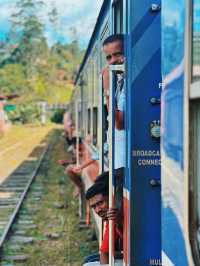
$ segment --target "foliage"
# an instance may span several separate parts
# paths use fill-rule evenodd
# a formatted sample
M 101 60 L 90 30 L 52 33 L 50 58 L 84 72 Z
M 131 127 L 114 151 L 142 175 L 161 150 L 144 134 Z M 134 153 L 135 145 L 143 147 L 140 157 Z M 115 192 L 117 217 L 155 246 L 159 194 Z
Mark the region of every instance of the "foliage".
M 33 103 L 26 103 L 26 104 L 19 105 L 17 109 L 8 113 L 8 116 L 11 121 L 15 123 L 15 122 L 19 122 L 25 124 L 29 123 L 33 123 L 39 120 L 40 118 L 40 109 L 37 104 Z
M 0 83 L 1 93 L 16 93 L 16 92 L 21 94 L 27 90 L 28 85 L 27 81 L 25 77 L 25 70 L 22 64 L 8 64 L 1 68 L 0 69 Z
M 52 115 L 51 120 L 52 122 L 61 124 L 63 121 L 63 116 L 65 111 L 63 110 L 56 110 L 58 111 L 54 112 L 53 117 Z
M 40 15 L 45 3 L 41 0 L 18 0 L 16 4 L 16 11 L 12 14 L 11 19 L 12 26 L 7 38 L 7 43 L 1 46 L 6 55 L 0 54 L 0 94 L 19 94 L 20 98 L 17 100 L 18 110 L 14 117 L 21 115 L 20 119 L 24 122 L 30 120 L 26 116 L 25 111 L 31 117 L 31 109 L 34 104 L 29 104 L 30 102 L 45 101 L 49 103 L 68 103 L 72 94 L 73 86 L 73 81 L 83 54 L 76 40 L 68 44 L 55 43 L 51 48 L 46 40 L 44 30 L 45 26 Z M 56 31 L 58 17 L 57 9 L 54 7 L 49 13 L 49 19 Z

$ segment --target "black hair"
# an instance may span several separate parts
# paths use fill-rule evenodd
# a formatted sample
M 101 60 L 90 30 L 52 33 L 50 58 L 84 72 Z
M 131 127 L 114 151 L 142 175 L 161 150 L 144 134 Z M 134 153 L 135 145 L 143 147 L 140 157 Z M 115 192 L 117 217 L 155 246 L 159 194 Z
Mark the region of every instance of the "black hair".
M 104 172 L 96 177 L 95 183 L 104 183 L 107 187 L 109 183 L 109 172 L 107 171 L 105 172 Z
M 104 40 L 103 42 L 103 46 L 108 45 L 106 44 L 112 43 L 117 41 L 121 41 L 121 42 L 123 46 L 124 40 L 124 35 L 122 34 L 114 34 L 112 35 L 111 35 Z
M 102 194 L 104 196 L 108 196 L 109 192 L 108 191 L 108 187 L 105 183 L 101 182 L 97 182 L 95 183 L 87 190 L 85 195 L 86 199 L 87 200 L 91 199 L 93 197 L 98 194 Z

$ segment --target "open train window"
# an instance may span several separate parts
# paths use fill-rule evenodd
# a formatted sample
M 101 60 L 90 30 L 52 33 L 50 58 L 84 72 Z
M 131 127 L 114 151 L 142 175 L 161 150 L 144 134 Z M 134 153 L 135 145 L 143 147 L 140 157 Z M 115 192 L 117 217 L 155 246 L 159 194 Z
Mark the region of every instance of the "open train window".
M 119 0 L 114 3 L 114 32 L 117 33 L 122 33 L 123 31 L 123 0 Z
M 87 122 L 88 120 L 87 129 L 87 133 L 90 134 L 91 130 L 90 131 L 91 123 L 91 111 L 92 110 L 88 109 L 88 113 L 87 114 L 88 117 Z
M 99 108 L 95 107 L 93 109 L 93 143 L 96 147 L 97 144 L 98 132 L 98 109 Z
M 82 129 L 82 113 L 80 110 L 78 113 L 78 123 L 79 129 L 78 127 L 79 131 L 79 133 Z
M 189 119 L 190 123 L 189 140 L 189 169 L 190 191 L 190 239 L 192 247 L 193 257 L 196 265 L 200 265 L 200 4 L 199 0 L 194 0 L 190 2 L 189 17 L 192 18 L 189 24 L 188 31 L 192 33 L 189 39 L 189 53 L 192 56 L 188 56 L 191 61 L 191 78 L 189 77 L 191 81 L 189 95 L 190 93 L 190 102 Z
M 107 22 L 102 31 L 101 36 L 101 46 L 102 48 L 102 44 L 105 39 L 110 35 L 110 31 L 109 29 L 108 22 Z M 105 55 L 102 50 L 101 48 L 100 59 L 100 69 L 103 69 L 107 63 L 106 60 Z

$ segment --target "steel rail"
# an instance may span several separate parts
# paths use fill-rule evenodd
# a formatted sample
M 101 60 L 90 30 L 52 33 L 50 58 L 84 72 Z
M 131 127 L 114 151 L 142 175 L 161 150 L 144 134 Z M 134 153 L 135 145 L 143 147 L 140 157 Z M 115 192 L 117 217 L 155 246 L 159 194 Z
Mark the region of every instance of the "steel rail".
M 36 176 L 40 168 L 42 162 L 49 148 L 49 145 L 48 145 L 43 152 L 40 158 L 37 166 L 34 170 L 27 185 L 26 185 L 24 190 L 22 194 L 19 199 L 19 201 L 14 211 L 10 217 L 9 221 L 4 230 L 4 232 L 0 239 L 0 257 L 1 259 L 2 248 L 4 243 L 15 220 L 19 211 L 26 196 L 32 183 Z

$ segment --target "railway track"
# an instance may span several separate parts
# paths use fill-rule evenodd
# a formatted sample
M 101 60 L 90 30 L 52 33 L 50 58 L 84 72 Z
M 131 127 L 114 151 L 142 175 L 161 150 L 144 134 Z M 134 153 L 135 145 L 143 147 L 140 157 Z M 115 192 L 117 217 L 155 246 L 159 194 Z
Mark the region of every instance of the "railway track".
M 43 189 L 40 185 L 32 189 L 31 186 L 37 174 L 43 160 L 49 147 L 45 144 L 36 147 L 31 155 L 0 185 L 0 261 L 0 265 L 11 265 L 2 262 L 7 261 L 22 261 L 26 260 L 26 256 L 15 251 L 19 250 L 21 245 L 31 242 L 33 240 L 25 234 L 29 228 L 34 228 L 34 224 L 31 218 L 31 214 L 34 209 L 30 206 L 31 210 L 29 213 L 28 210 L 22 210 L 22 205 L 25 199 L 29 200 L 29 196 L 27 197 L 28 192 L 30 191 L 31 202 L 29 202 L 29 206 L 30 205 L 35 202 L 37 204 L 41 197 Z M 11 241 L 10 246 L 5 248 L 5 242 L 9 242 L 7 240 Z

